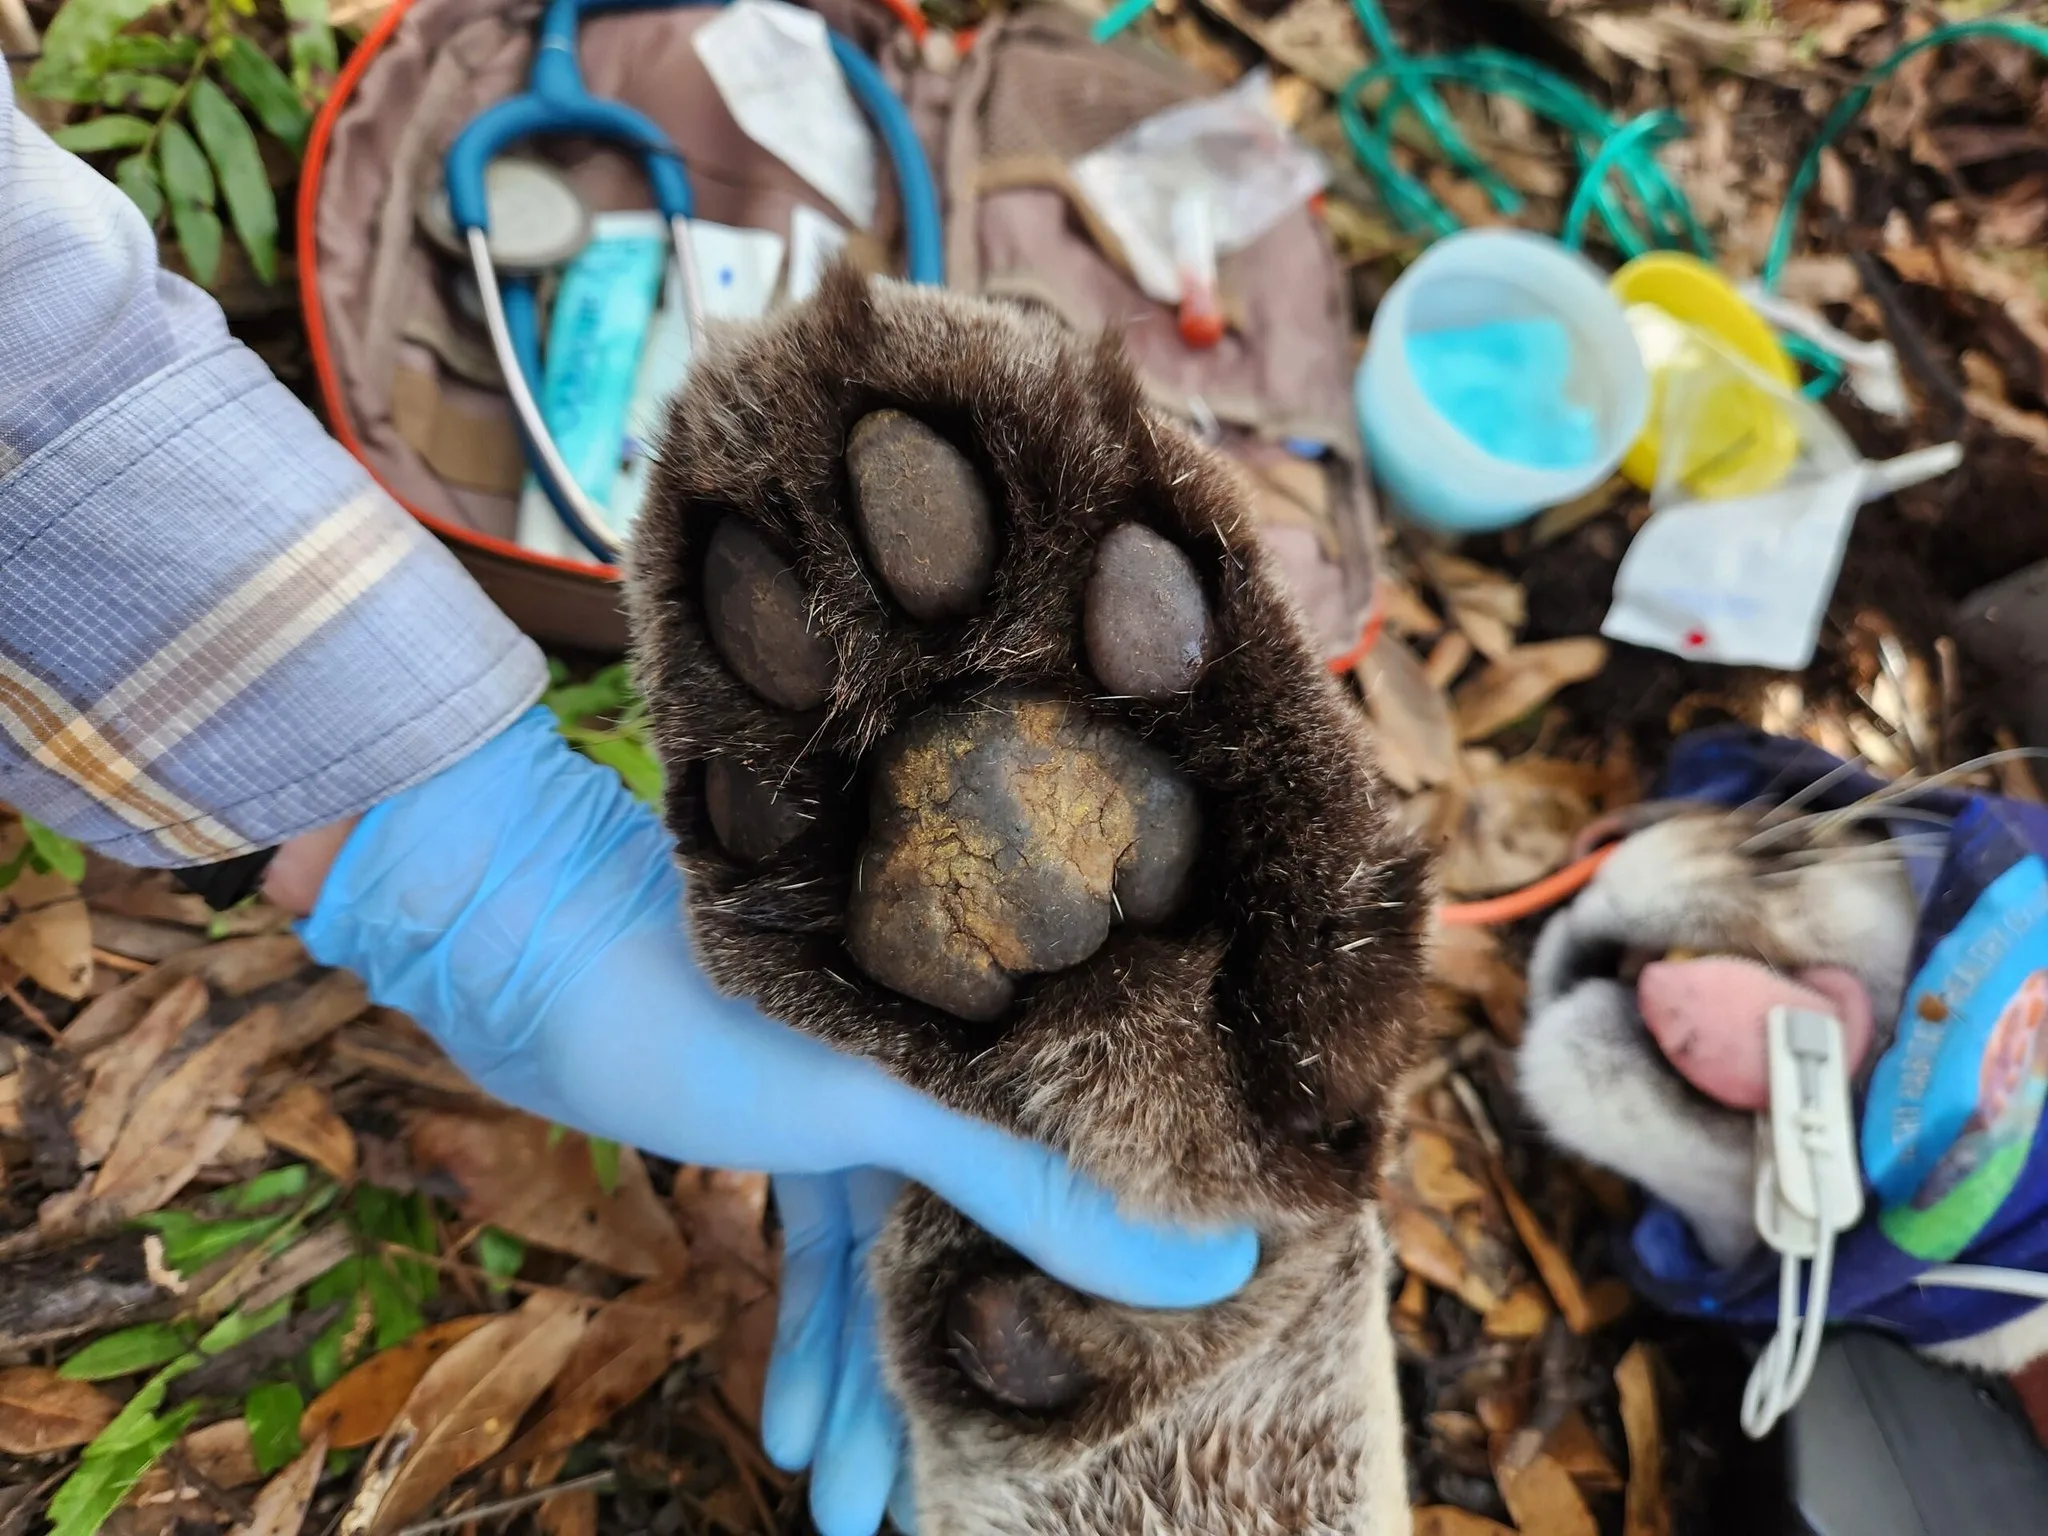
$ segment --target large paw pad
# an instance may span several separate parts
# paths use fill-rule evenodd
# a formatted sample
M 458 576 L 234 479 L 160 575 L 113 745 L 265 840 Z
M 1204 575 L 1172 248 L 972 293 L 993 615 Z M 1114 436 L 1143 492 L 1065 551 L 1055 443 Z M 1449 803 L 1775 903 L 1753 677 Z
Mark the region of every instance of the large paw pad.
M 1147 924 L 1168 917 L 1183 895 L 1198 847 L 1200 816 L 1193 789 L 1164 755 L 1059 699 L 1023 699 L 927 714 L 883 744 L 876 766 L 867 839 L 848 919 L 848 950 L 871 978 L 964 1019 L 985 1022 L 999 1017 L 1011 1001 L 1016 977 L 1079 965 L 1100 949 L 1115 918 Z

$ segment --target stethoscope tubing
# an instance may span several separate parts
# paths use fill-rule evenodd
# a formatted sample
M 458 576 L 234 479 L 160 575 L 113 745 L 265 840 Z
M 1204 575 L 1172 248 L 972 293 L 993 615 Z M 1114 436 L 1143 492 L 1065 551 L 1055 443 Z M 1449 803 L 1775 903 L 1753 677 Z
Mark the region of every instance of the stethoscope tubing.
M 576 482 L 542 413 L 528 372 L 538 355 L 537 323 L 529 290 L 513 320 L 490 253 L 487 221 L 479 212 L 462 219 L 464 240 L 479 288 L 487 331 L 537 480 L 569 531 L 598 559 L 617 565 L 626 543 L 612 531 L 605 510 Z M 908 112 L 871 60 L 855 45 L 835 31 L 828 31 L 829 42 L 853 95 L 868 116 L 891 160 L 904 215 L 907 277 L 913 283 L 937 285 L 943 282 L 943 237 L 935 182 Z M 683 182 L 682 208 L 668 215 L 669 238 L 683 290 L 692 355 L 705 339 L 704 294 L 688 228 L 687 181 Z M 573 45 L 549 35 L 539 46 L 573 53 Z M 682 157 L 671 146 L 662 153 L 682 171 Z M 470 156 L 479 161 L 473 178 L 480 183 L 487 156 Z M 464 140 L 459 135 L 450 163 L 465 159 L 455 152 Z M 654 153 L 642 147 L 653 170 Z M 451 204 L 465 206 L 455 198 L 451 177 Z M 481 206 L 480 195 L 465 200 Z

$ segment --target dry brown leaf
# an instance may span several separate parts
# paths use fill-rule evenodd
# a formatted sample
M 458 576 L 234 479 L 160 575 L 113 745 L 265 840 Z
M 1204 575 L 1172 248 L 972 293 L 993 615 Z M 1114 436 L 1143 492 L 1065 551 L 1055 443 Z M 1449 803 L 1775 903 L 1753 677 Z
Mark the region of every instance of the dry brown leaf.
M 335 1111 L 329 1091 L 315 1082 L 295 1081 L 253 1117 L 253 1125 L 268 1143 L 316 1164 L 344 1184 L 354 1181 L 359 1159 L 353 1132 Z
M 1629 481 L 1617 474 L 1573 500 L 1547 509 L 1536 519 L 1531 533 L 1532 542 L 1539 547 L 1563 537 L 1606 512 L 1629 490 Z
M 1203 0 L 1208 9 L 1246 34 L 1276 63 L 1298 73 L 1328 91 L 1334 91 L 1369 61 L 1363 50 L 1359 25 L 1348 5 L 1339 0 L 1297 0 L 1268 17 L 1240 0 Z
M 769 1183 L 764 1175 L 693 1167 L 679 1169 L 672 1194 L 677 1216 L 703 1280 L 724 1298 L 730 1312 L 719 1346 L 718 1388 L 726 1402 L 750 1429 L 757 1429 L 767 1367 L 775 1330 L 777 1263 L 765 1233 Z
M 90 913 L 92 943 L 99 949 L 130 960 L 154 964 L 205 945 L 208 941 L 205 935 L 188 928 L 126 916 L 95 907 Z
M 286 933 L 227 939 L 165 962 L 180 974 L 197 975 L 228 997 L 239 997 L 294 976 L 309 963 L 304 947 L 294 935 Z
M 154 1004 L 182 979 L 183 972 L 162 964 L 123 983 L 89 1002 L 61 1032 L 61 1043 L 70 1052 L 82 1058 L 122 1037 L 135 1027 Z
M 427 1111 L 411 1118 L 409 1145 L 418 1168 L 446 1173 L 463 1191 L 459 1206 L 466 1220 L 494 1225 L 533 1244 L 576 1255 L 619 1273 L 646 1278 L 659 1274 L 680 1275 L 689 1265 L 689 1252 L 672 1216 L 652 1189 L 642 1160 L 631 1148 L 621 1148 L 617 1192 L 607 1195 L 599 1184 L 588 1145 L 581 1137 L 559 1137 L 550 1145 L 550 1127 L 534 1117 L 512 1113 Z
M 1521 645 L 1495 661 L 1457 691 L 1452 703 L 1461 741 L 1483 741 L 1540 707 L 1564 687 L 1597 675 L 1606 662 L 1607 648 L 1603 641 L 1588 636 Z
M 229 1536 L 299 1536 L 329 1449 L 327 1439 L 316 1436 L 297 1457 L 278 1472 L 255 1497 L 248 1520 L 234 1527 Z
M 1608 1277 L 1595 1282 L 1587 1291 L 1589 1329 L 1596 1332 L 1607 1327 L 1625 1315 L 1634 1306 L 1634 1294 L 1626 1283 L 1618 1278 Z
M 1857 38 L 1885 24 L 1889 18 L 1888 8 L 1878 0 L 1845 0 L 1834 7 L 1830 19 L 1809 35 L 1821 54 L 1832 57 L 1844 53 Z
M 84 998 L 93 974 L 91 921 L 74 884 L 59 874 L 24 867 L 0 896 L 0 958 L 17 966 L 40 986 L 69 1000 Z M 0 864 L 11 862 L 25 836 L 16 824 L 0 835 Z
M 1431 650 L 1423 665 L 1423 671 L 1429 682 L 1439 690 L 1449 690 L 1474 656 L 1474 648 L 1468 638 L 1460 631 L 1454 631 L 1443 636 Z
M 1421 562 L 1444 602 L 1453 623 L 1463 631 L 1482 655 L 1495 662 L 1513 651 L 1515 633 L 1526 620 L 1526 595 L 1521 585 L 1506 576 L 1470 560 L 1436 550 L 1424 550 Z
M 325 1434 L 334 1449 L 343 1450 L 369 1444 L 383 1435 L 431 1365 L 456 1344 L 495 1319 L 488 1314 L 460 1317 L 429 1327 L 401 1345 L 377 1353 L 341 1377 L 308 1406 L 299 1426 L 302 1440 Z
M 119 1408 L 118 1401 L 90 1383 L 69 1380 L 41 1366 L 21 1366 L 0 1370 L 0 1452 L 10 1456 L 33 1457 L 86 1445 L 110 1422 Z
M 543 1500 L 536 1512 L 536 1523 L 545 1536 L 597 1536 L 597 1492 L 596 1488 L 584 1487 Z
M 725 1323 L 726 1304 L 703 1287 L 667 1278 L 643 1283 L 603 1307 L 591 1320 L 574 1352 L 555 1381 L 544 1416 L 503 1455 L 502 1462 L 520 1465 L 570 1448 L 652 1387 L 671 1365 L 715 1338 Z
M 192 977 L 177 980 L 144 1014 L 139 1023 L 118 1042 L 94 1054 L 92 1080 L 72 1128 L 82 1167 L 97 1167 L 112 1146 L 145 1078 L 188 1028 L 206 1013 L 208 995 L 204 983 Z
M 17 1070 L 0 1076 L 0 1135 L 19 1136 L 25 1131 L 21 1105 L 24 1092 L 24 1073 Z
M 1624 1486 L 1621 1476 L 1577 1408 L 1573 1408 L 1561 1419 L 1544 1444 L 1543 1450 L 1567 1470 L 1582 1489 L 1600 1492 L 1618 1491 Z
M 1482 1316 L 1498 1304 L 1500 1298 L 1473 1269 L 1454 1238 L 1424 1210 L 1403 1205 L 1393 1210 L 1390 1228 L 1399 1261 L 1406 1272 L 1458 1297 L 1469 1308 Z
M 191 1431 L 179 1442 L 180 1449 L 195 1471 L 218 1487 L 234 1488 L 252 1485 L 262 1479 L 246 1419 L 235 1418 L 218 1421 Z
M 1507 1339 L 1526 1339 L 1538 1336 L 1550 1317 L 1552 1310 L 1542 1289 L 1533 1285 L 1524 1285 L 1517 1288 L 1484 1316 L 1482 1322 L 1483 1330 L 1489 1337 Z
M 1599 1536 L 1597 1525 L 1569 1473 L 1551 1457 L 1539 1454 L 1520 1467 L 1511 1467 L 1504 1462 L 1496 1467 L 1496 1481 L 1521 1536 Z
M 1495 1187 L 1524 1246 L 1568 1327 L 1576 1334 L 1586 1334 L 1595 1328 L 1594 1316 L 1572 1262 L 1514 1188 L 1503 1167 L 1496 1163 L 1493 1170 Z
M 1517 1536 L 1512 1528 L 1456 1506 L 1437 1505 L 1433 1506 L 1418 1506 L 1413 1509 L 1413 1536 Z
M 1521 888 L 1561 867 L 1571 855 L 1577 833 L 1593 818 L 1592 792 L 1597 774 L 1578 765 L 1530 755 L 1473 775 L 1455 799 L 1455 811 L 1437 869 L 1443 889 L 1457 896 L 1482 896 Z
M 1411 1131 L 1407 1140 L 1406 1159 L 1409 1181 L 1417 1196 L 1433 1210 L 1448 1215 L 1484 1199 L 1485 1187 L 1459 1169 L 1456 1149 L 1450 1140 L 1439 1132 L 1419 1128 Z
M 280 1028 L 275 1054 L 282 1057 L 306 1049 L 362 1015 L 369 1007 L 367 990 L 363 982 L 350 972 L 336 970 L 326 973 L 286 1006 Z
M 558 1295 L 541 1293 L 457 1343 L 430 1366 L 383 1437 L 385 1448 L 410 1445 L 368 1523 L 371 1533 L 392 1532 L 425 1508 L 459 1476 L 491 1458 L 506 1444 L 524 1413 L 559 1374 L 571 1356 L 587 1324 L 584 1314 Z
M 1395 637 L 1383 637 L 1358 664 L 1355 672 L 1365 693 L 1381 768 L 1397 786 L 1407 791 L 1459 778 L 1461 765 L 1449 701 L 1407 645 Z
M 171 1197 L 226 1144 L 237 1123 L 229 1112 L 237 1108 L 257 1067 L 266 1056 L 278 1028 L 278 1009 L 267 1006 L 253 1009 L 200 1048 L 138 1099 L 91 1185 L 91 1204 L 110 1216 L 117 1209 L 124 1219 L 156 1208 Z
M 62 1044 L 81 1057 L 116 1039 L 134 1027 L 154 1003 L 184 977 L 196 977 L 213 989 L 234 998 L 293 976 L 305 965 L 307 957 L 298 939 L 287 933 L 229 939 L 187 952 L 154 967 L 91 1001 L 62 1031 Z
M 1663 1479 L 1663 1448 L 1654 1359 L 1647 1345 L 1637 1342 L 1615 1366 L 1614 1375 L 1630 1463 L 1624 1511 L 1624 1536 L 1669 1536 L 1672 1521 Z
M 1384 617 L 1387 629 L 1411 638 L 1430 639 L 1444 633 L 1444 623 L 1417 594 L 1405 579 L 1390 569 L 1383 567 L 1374 574 L 1374 601 Z
M 1464 995 L 1477 998 L 1493 1030 L 1509 1045 L 1520 1045 L 1526 1009 L 1526 981 L 1521 970 L 1504 959 L 1497 937 L 1489 930 L 1476 925 L 1438 926 L 1431 930 L 1429 945 L 1432 978 Z

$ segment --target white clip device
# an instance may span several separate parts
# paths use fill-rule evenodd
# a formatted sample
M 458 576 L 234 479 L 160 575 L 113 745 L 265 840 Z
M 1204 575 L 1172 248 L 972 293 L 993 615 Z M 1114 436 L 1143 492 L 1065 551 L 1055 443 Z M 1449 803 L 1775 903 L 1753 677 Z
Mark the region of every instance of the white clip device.
M 1755 1212 L 1760 1235 L 1781 1257 L 1778 1329 L 1752 1370 L 1744 1395 L 1741 1424 L 1748 1435 L 1762 1439 L 1799 1398 L 1811 1378 L 1825 1327 L 1835 1239 L 1860 1219 L 1864 1205 L 1842 1028 L 1834 1016 L 1804 1009 L 1777 1006 L 1767 1016 L 1770 1111 L 1758 1117 Z M 1801 1266 L 1809 1259 L 1813 1267 L 1802 1297 Z

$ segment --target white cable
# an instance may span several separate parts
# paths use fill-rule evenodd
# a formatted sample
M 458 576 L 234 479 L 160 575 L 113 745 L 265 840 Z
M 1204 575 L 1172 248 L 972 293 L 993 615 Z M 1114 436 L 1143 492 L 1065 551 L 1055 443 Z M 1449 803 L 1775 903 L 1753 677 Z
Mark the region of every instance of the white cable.
M 1987 1265 L 1940 1265 L 1914 1276 L 1914 1283 L 1919 1285 L 1996 1292 L 2048 1301 L 2048 1274 Z

